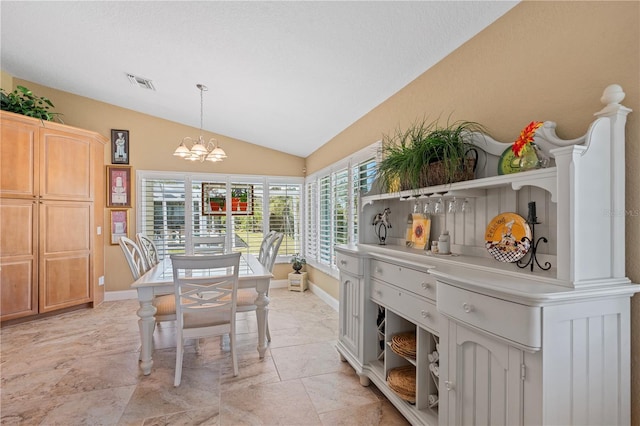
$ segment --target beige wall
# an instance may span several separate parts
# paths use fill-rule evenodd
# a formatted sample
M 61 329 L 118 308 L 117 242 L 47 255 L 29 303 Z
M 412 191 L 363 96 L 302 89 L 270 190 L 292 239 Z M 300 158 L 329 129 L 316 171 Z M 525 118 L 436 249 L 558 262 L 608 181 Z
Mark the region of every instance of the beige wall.
M 431 69 L 345 130 L 306 159 L 306 167 L 310 174 L 379 139 L 381 135 L 423 116 L 462 119 L 479 122 L 487 126 L 494 137 L 505 142 L 513 141 L 523 126 L 533 120 L 549 120 L 558 122 L 558 136 L 565 138 L 573 138 L 585 134 L 595 112 L 601 110 L 600 97 L 607 84 L 619 83 L 628 95 L 622 103 L 635 111 L 628 117 L 626 151 L 629 165 L 626 172 L 626 209 L 633 214 L 627 217 L 626 273 L 633 282 L 640 283 L 640 176 L 637 169 L 640 159 L 640 1 L 628 2 L 523 2 Z M 632 424 L 640 424 L 640 303 L 640 295 L 632 298 L 632 402 Z M 323 289 L 333 295 L 337 293 L 338 282 L 322 281 Z
M 18 85 L 26 86 L 39 96 L 49 97 L 55 105 L 54 111 L 63 113 L 62 118 L 65 124 L 94 131 L 110 139 L 110 129 L 125 129 L 130 131 L 130 164 L 134 170 L 157 170 L 283 176 L 303 176 L 304 159 L 231 138 L 204 132 L 205 138 L 216 137 L 230 158 L 221 163 L 192 163 L 173 156 L 173 152 L 184 136 L 198 137 L 198 129 L 189 127 L 94 100 L 78 96 L 17 78 L 3 73 L 1 81 L 5 90 L 13 89 Z M 105 291 L 129 290 L 133 279 L 119 246 L 110 245 L 109 240 L 105 239 L 107 245 L 105 249 Z M 285 279 L 291 268 L 277 267 L 273 271 L 276 279 Z M 130 213 L 130 236 L 134 236 L 136 222 L 135 209 L 131 208 Z M 110 145 L 105 150 L 105 164 L 111 164 Z M 108 224 L 108 211 L 105 211 L 105 223 Z M 135 206 L 135 190 L 133 202 Z

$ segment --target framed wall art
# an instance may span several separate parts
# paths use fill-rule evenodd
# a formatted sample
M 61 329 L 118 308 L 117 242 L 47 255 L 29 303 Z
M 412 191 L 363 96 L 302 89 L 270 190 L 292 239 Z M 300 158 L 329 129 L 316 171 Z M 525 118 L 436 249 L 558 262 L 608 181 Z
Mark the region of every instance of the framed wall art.
M 202 182 L 202 215 L 225 215 L 227 211 L 226 198 L 226 185 L 223 183 L 210 183 Z M 231 215 L 253 215 L 253 185 L 243 184 L 234 184 L 231 188 Z
M 107 166 L 107 175 L 106 179 L 107 185 L 107 207 L 120 207 L 131 208 L 131 166 Z
M 111 160 L 112 164 L 129 164 L 129 131 L 125 130 L 111 129 Z
M 110 211 L 110 233 L 111 237 L 110 242 L 111 245 L 117 245 L 120 237 L 128 237 L 129 223 L 129 219 L 128 218 L 129 214 L 129 210 L 125 209 L 114 209 Z

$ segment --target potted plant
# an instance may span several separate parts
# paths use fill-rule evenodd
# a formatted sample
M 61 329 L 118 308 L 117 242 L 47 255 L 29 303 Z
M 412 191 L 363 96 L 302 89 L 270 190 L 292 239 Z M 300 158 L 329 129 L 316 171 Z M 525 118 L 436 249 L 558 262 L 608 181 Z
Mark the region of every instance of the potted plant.
M 29 89 L 23 86 L 18 86 L 13 92 L 7 92 L 3 89 L 0 89 L 0 109 L 3 110 L 51 122 L 54 118 L 61 122 L 59 118 L 60 113 L 55 113 L 48 110 L 54 107 L 53 103 L 47 98 L 34 95 Z
M 296 253 L 291 257 L 290 262 L 296 274 L 300 274 L 300 271 L 305 263 L 306 265 L 306 260 L 304 256 L 303 256 L 298 253 Z
M 477 132 L 485 132 L 483 126 L 477 123 L 468 121 L 456 121 L 442 126 L 436 121 L 428 122 L 423 119 L 412 124 L 404 131 L 398 129 L 393 135 L 384 135 L 381 149 L 383 158 L 378 167 L 378 175 L 384 187 L 390 192 L 409 189 L 414 189 L 472 179 L 474 175 L 475 164 L 477 157 L 477 146 L 471 143 L 472 133 Z

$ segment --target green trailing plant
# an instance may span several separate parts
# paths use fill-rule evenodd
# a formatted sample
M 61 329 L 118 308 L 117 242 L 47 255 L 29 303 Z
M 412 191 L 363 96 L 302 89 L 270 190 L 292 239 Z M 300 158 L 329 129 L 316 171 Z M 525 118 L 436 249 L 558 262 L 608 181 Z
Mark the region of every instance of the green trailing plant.
M 50 99 L 34 95 L 32 91 L 23 86 L 19 86 L 12 92 L 8 92 L 0 88 L 0 109 L 11 112 L 48 121 L 56 120 L 61 121 L 59 117 L 62 114 L 50 111 L 54 106 Z
M 384 188 L 388 191 L 392 192 L 400 190 L 413 189 L 429 186 L 429 182 L 437 172 L 446 184 L 459 180 L 460 170 L 467 166 L 465 161 L 478 147 L 471 142 L 473 132 L 487 133 L 483 126 L 475 122 L 459 120 L 442 126 L 436 121 L 423 120 L 412 123 L 406 130 L 396 129 L 393 134 L 383 136 L 381 150 L 382 160 L 378 165 L 378 176 Z

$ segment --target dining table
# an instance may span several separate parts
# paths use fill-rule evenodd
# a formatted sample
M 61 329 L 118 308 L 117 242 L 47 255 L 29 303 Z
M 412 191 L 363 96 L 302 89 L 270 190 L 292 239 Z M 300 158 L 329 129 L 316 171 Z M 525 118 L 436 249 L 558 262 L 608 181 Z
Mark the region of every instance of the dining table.
M 162 260 L 133 283 L 131 287 L 137 290 L 137 295 L 140 307 L 137 311 L 141 342 L 140 367 L 145 375 L 150 375 L 153 363 L 152 355 L 153 341 L 153 334 L 156 322 L 155 317 L 156 309 L 153 303 L 154 298 L 159 295 L 174 294 L 173 270 L 171 260 L 168 256 Z M 264 358 L 267 346 L 266 337 L 267 319 L 269 299 L 267 295 L 271 279 L 273 274 L 259 262 L 256 256 L 243 253 L 240 260 L 239 279 L 239 288 L 255 288 L 257 295 L 255 302 L 258 333 L 258 344 L 257 349 L 260 359 Z

